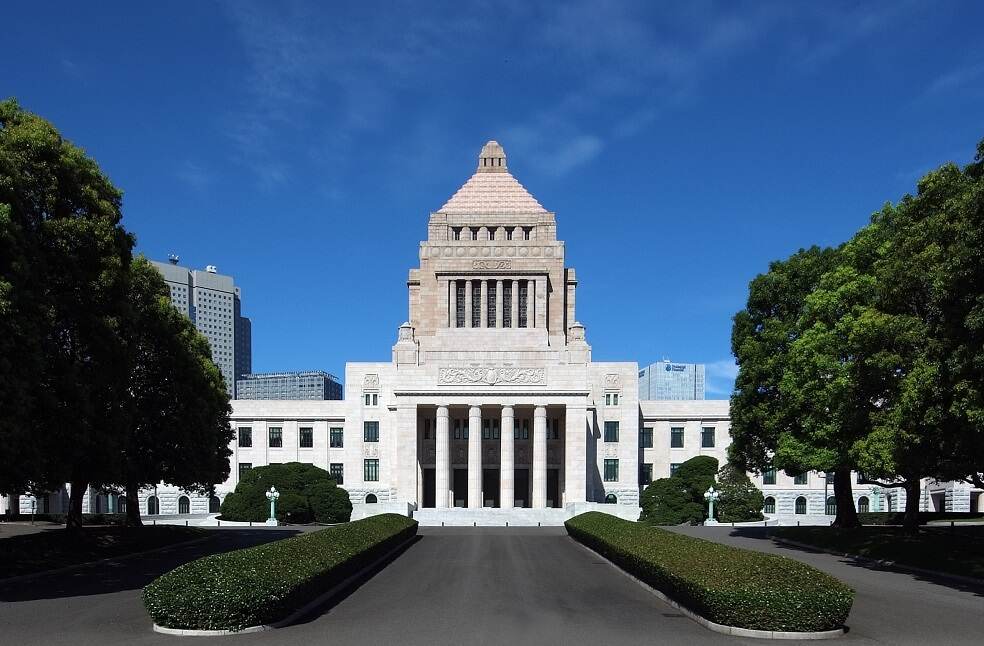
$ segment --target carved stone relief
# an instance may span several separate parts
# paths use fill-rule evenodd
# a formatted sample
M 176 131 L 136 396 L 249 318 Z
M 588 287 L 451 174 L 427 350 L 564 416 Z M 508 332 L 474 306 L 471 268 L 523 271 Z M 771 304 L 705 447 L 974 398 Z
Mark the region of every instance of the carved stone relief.
M 437 383 L 447 385 L 533 385 L 546 385 L 546 370 L 542 368 L 440 368 Z

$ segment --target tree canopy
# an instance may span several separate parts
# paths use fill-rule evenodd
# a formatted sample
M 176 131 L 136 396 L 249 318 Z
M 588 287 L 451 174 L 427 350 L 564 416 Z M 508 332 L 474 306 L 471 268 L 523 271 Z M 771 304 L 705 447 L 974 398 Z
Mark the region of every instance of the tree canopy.
M 228 494 L 222 504 L 221 511 L 223 520 L 262 522 L 268 518 L 270 505 L 265 494 L 274 486 L 280 494 L 276 507 L 276 518 L 283 522 L 315 522 L 330 523 L 347 522 L 351 516 L 352 506 L 346 491 L 338 487 L 328 472 L 314 465 L 294 462 L 253 468 L 244 472 L 234 492 Z

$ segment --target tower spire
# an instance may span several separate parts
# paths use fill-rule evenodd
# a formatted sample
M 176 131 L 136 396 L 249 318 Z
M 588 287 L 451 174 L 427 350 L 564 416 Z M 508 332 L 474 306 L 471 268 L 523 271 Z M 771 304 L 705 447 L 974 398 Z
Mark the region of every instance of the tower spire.
M 496 140 L 489 140 L 483 147 L 479 156 L 477 172 L 507 172 L 506 155 L 502 146 Z

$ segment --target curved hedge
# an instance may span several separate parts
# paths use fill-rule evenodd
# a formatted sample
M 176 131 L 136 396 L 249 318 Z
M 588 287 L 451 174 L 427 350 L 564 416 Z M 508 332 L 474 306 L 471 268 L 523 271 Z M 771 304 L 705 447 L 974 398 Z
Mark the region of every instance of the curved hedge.
M 333 586 L 416 534 L 417 521 L 395 514 L 383 514 L 258 546 L 205 557 L 181 566 L 156 579 L 143 590 L 144 604 L 156 624 L 167 628 L 211 630 L 241 630 L 251 626 L 274 623 L 283 619 Z
M 565 524 L 570 535 L 684 606 L 715 623 L 756 630 L 800 632 L 833 630 L 844 626 L 853 602 L 854 591 L 838 580 L 806 564 L 780 556 L 740 549 L 675 533 L 597 512 L 589 512 L 571 518 Z

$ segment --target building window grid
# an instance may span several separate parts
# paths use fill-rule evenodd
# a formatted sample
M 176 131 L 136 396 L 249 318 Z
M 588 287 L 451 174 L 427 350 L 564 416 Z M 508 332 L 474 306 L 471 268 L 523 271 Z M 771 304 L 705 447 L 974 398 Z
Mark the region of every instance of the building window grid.
M 364 459 L 364 480 L 368 482 L 375 482 L 379 480 L 379 463 L 378 459 Z
M 605 421 L 604 426 L 604 442 L 619 442 L 619 421 Z
M 671 437 L 670 448 L 684 448 L 684 427 L 671 427 Z
M 379 442 L 379 421 L 364 421 L 364 442 Z
M 476 328 L 480 327 L 481 313 L 481 281 L 472 281 L 472 293 L 471 302 L 472 306 L 471 327 Z
M 313 448 L 313 427 L 301 427 L 299 430 L 299 448 Z
M 332 427 L 329 431 L 329 448 L 343 448 L 343 428 L 337 427 Z
M 270 427 L 268 432 L 269 442 L 268 446 L 271 448 L 282 448 L 282 427 Z
M 653 427 L 643 427 L 640 431 L 640 448 L 653 448 Z
M 344 463 L 331 463 L 329 466 L 329 472 L 331 476 L 339 486 L 344 484 Z
M 238 446 L 241 448 L 252 448 L 252 431 L 251 427 L 238 427 Z
M 518 308 L 518 328 L 525 328 L 528 326 L 527 315 L 528 288 L 529 281 L 519 281 Z
M 653 465 L 650 463 L 642 463 L 640 466 L 640 485 L 649 485 L 652 481 Z
M 604 482 L 617 482 L 619 478 L 619 463 L 618 459 L 604 459 Z
M 512 328 L 512 289 L 513 291 L 512 281 L 506 281 L 503 286 L 503 296 L 502 300 L 503 318 L 503 328 Z
M 776 485 L 776 468 L 771 468 L 763 471 L 763 485 Z
M 808 472 L 804 472 L 794 476 L 794 485 L 808 485 Z
M 456 328 L 463 328 L 465 324 L 465 290 L 464 281 L 456 281 L 455 285 L 456 293 L 456 310 L 455 314 L 456 318 Z
M 497 286 L 494 281 L 490 281 L 487 288 L 487 301 L 486 305 L 487 313 L 487 327 L 492 328 L 496 327 L 496 318 L 497 314 L 496 309 L 496 296 Z
M 702 448 L 715 448 L 715 427 L 703 427 L 701 433 L 701 444 Z

